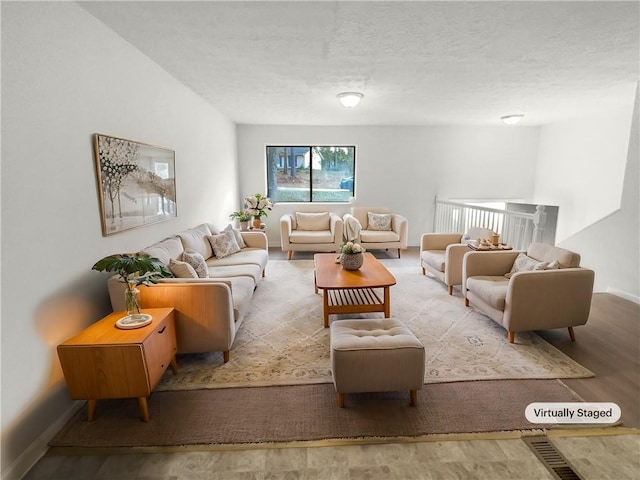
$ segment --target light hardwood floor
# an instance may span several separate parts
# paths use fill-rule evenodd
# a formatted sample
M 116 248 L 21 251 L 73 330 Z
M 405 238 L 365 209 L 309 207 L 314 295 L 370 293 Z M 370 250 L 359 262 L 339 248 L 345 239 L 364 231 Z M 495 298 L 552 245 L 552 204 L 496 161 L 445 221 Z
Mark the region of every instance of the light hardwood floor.
M 175 451 L 164 453 L 134 453 L 127 455 L 57 455 L 52 451 L 40 460 L 24 478 L 28 480 L 41 479 L 69 479 L 110 478 L 144 480 L 221 479 L 428 479 L 432 478 L 491 479 L 554 479 L 516 433 L 516 438 L 485 436 L 481 439 L 451 439 L 435 438 L 403 443 L 382 443 L 351 445 L 289 445 L 194 449 L 181 453 Z M 537 332 L 541 336 L 569 356 L 595 373 L 595 378 L 566 380 L 566 384 L 587 401 L 617 403 L 621 408 L 624 428 L 550 432 L 549 439 L 569 461 L 582 479 L 589 480 L 640 478 L 640 403 L 640 306 L 610 294 L 598 293 L 594 295 L 589 323 L 576 329 L 576 342 L 571 342 L 566 329 Z M 383 263 L 414 267 L 420 272 L 418 248 L 405 250 L 399 260 L 395 251 L 373 252 Z M 270 250 L 271 260 L 286 260 L 286 254 L 275 248 Z M 296 252 L 292 259 L 313 259 L 313 254 Z M 425 282 L 437 281 L 425 276 Z M 457 288 L 453 294 L 461 296 Z

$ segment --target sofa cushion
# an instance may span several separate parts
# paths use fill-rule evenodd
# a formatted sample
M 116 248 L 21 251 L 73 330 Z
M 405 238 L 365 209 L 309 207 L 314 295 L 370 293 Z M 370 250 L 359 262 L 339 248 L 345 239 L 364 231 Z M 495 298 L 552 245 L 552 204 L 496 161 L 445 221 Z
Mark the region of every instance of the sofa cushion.
M 546 244 L 534 242 L 528 248 L 527 255 L 539 261 L 543 261 L 551 263 L 556 259 L 559 263 L 561 268 L 574 268 L 579 267 L 581 258 L 579 254 L 562 248 Z
M 232 232 L 239 247 L 241 249 L 246 247 L 246 245 L 240 231 L 236 229 L 230 224 L 229 224 L 223 229 L 222 233 L 223 232 L 231 231 Z
M 392 218 L 390 214 L 380 214 L 372 212 L 368 212 L 368 225 L 367 230 L 382 231 L 390 231 L 392 226 Z
M 433 267 L 438 271 L 443 272 L 445 271 L 445 250 L 426 250 L 421 252 L 421 258 L 424 262 Z
M 170 237 L 145 248 L 142 252 L 158 259 L 168 267 L 169 265 L 170 259 L 180 260 L 184 250 L 183 245 L 178 237 L 174 236 L 175 237 Z
M 212 233 L 207 224 L 202 224 L 194 228 L 185 231 L 178 234 L 178 236 L 183 244 L 184 250 L 190 249 L 197 252 L 206 259 L 212 256 L 212 251 L 211 246 L 207 240 L 206 237 Z
M 253 281 L 250 277 L 242 276 L 237 277 L 230 277 L 226 279 L 231 283 L 232 298 L 235 322 L 238 322 L 244 318 L 249 309 L 251 304 L 251 300 L 255 286 Z
M 253 265 L 255 265 L 259 267 L 261 271 L 265 269 L 268 261 L 268 253 L 265 249 L 248 247 L 228 257 L 222 258 L 222 259 L 214 257 L 206 260 L 208 267 L 219 266 Z
M 362 230 L 360 233 L 361 242 L 366 243 L 375 243 L 398 242 L 400 239 L 399 235 L 395 232 L 391 231 L 382 231 Z
M 240 251 L 241 250 L 232 231 L 225 231 L 219 234 L 207 236 L 207 238 L 210 243 L 216 258 L 224 258 Z
M 466 279 L 466 288 L 484 300 L 489 305 L 503 312 L 505 308 L 505 301 L 508 289 L 509 279 L 504 276 L 474 276 Z
M 334 243 L 334 237 L 332 233 L 328 230 L 316 231 L 308 231 L 294 230 L 289 237 L 289 242 L 296 244 L 319 244 L 323 243 L 332 244 Z
M 512 275 L 518 272 L 538 270 L 544 270 L 549 265 L 548 262 L 542 262 L 530 257 L 523 253 L 519 253 L 515 260 L 513 265 L 511 271 L 505 274 L 506 278 L 511 278 Z
M 251 279 L 254 286 L 257 284 L 260 279 L 263 271 L 259 265 L 252 264 L 220 265 L 215 264 L 208 267 L 209 278 L 213 278 L 216 279 L 223 278 L 246 277 Z
M 312 213 L 295 212 L 296 224 L 296 229 L 310 231 L 330 230 L 330 212 Z
M 187 262 L 170 259 L 169 264 L 169 268 L 174 277 L 179 278 L 199 278 L 194 268 Z
M 206 263 L 204 257 L 198 252 L 190 249 L 186 249 L 182 255 L 182 261 L 189 263 L 193 268 L 197 274 L 199 278 L 208 278 L 209 275 Z

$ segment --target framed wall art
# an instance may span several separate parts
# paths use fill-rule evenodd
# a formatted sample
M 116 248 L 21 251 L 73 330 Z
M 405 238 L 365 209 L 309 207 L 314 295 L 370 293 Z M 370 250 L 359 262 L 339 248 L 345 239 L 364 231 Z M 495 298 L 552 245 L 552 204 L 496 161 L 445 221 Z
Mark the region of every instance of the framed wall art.
M 103 237 L 130 229 L 167 220 L 177 216 L 175 170 L 175 152 L 170 149 L 101 134 L 94 134 L 94 151 L 97 173 Z

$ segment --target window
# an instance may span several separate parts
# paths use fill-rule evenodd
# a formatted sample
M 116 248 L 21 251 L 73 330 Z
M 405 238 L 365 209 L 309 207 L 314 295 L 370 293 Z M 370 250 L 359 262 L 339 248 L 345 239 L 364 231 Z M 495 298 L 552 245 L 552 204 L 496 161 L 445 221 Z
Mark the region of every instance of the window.
M 355 146 L 267 146 L 266 150 L 268 197 L 274 202 L 348 202 L 355 192 Z

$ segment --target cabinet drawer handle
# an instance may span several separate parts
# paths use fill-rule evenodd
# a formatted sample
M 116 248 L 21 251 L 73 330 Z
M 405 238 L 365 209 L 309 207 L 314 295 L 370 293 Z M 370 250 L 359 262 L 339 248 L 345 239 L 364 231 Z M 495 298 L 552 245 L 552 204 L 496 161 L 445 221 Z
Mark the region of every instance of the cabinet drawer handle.
M 160 334 L 164 333 L 164 332 L 166 329 L 166 324 L 162 329 L 157 332 Z

